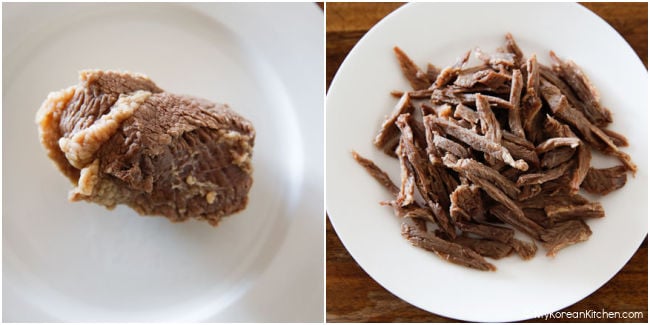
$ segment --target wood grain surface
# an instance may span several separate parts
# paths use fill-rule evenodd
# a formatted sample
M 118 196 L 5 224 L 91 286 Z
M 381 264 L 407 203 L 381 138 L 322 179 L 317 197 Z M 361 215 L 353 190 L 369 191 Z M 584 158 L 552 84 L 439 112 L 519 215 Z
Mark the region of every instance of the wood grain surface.
M 455 320 L 439 316 L 414 307 L 394 296 L 369 277 L 352 258 L 342 244 L 328 219 L 326 230 L 326 322 L 454 322 Z M 632 258 L 618 274 L 606 284 L 590 296 L 563 310 L 573 312 L 589 310 L 624 311 L 643 311 L 643 319 L 555 319 L 554 322 L 648 322 L 648 267 L 648 247 L 646 239 Z M 375 24 L 389 13 L 403 4 L 399 3 L 326 3 L 326 78 L 328 88 L 337 70 L 347 54 L 361 37 Z M 648 56 L 647 3 L 584 3 L 583 5 L 591 10 L 608 22 L 623 36 L 636 52 L 647 68 L 647 60 Z M 544 322 L 543 318 L 528 321 Z

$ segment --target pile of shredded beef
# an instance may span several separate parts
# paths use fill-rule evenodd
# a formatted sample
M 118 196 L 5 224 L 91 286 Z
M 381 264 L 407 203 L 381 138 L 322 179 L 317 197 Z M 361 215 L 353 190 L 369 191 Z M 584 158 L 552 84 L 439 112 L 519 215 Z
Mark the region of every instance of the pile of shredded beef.
M 398 186 L 373 162 L 353 151 L 353 158 L 391 193 L 392 199 L 380 203 L 390 207 L 402 221 L 402 236 L 412 244 L 430 251 L 453 263 L 481 270 L 497 269 L 485 258 L 500 259 L 514 253 L 527 260 L 536 254 L 538 242 L 545 248 L 548 256 L 555 256 L 561 248 L 587 240 L 592 233 L 585 219 L 605 217 L 601 203 L 590 201 L 580 194 L 580 189 L 598 195 L 605 195 L 625 185 L 628 171 L 635 173 L 637 167 L 620 148 L 629 145 L 625 137 L 607 128 L 612 121 L 612 113 L 600 104 L 599 94 L 580 68 L 571 60 L 563 60 L 551 51 L 552 67 L 539 63 L 535 54 L 526 58 L 511 35 L 507 34 L 504 46 L 491 55 L 478 49 L 464 53 L 453 66 L 441 69 L 429 63 L 423 71 L 397 46 L 394 50 L 402 71 L 413 89 L 409 91 L 393 91 L 392 95 L 399 99 L 392 113 L 386 118 L 374 140 L 375 146 L 399 161 L 401 179 Z M 621 163 L 609 168 L 599 169 L 591 167 L 592 150 L 614 157 Z M 467 67 L 472 51 L 481 64 Z M 515 232 L 525 235 L 528 239 L 515 238 Z

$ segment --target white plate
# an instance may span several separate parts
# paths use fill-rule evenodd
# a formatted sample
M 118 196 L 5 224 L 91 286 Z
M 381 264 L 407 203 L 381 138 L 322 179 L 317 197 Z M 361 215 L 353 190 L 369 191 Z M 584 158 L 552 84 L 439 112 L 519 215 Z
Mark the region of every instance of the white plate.
M 3 321 L 323 321 L 323 143 L 322 109 L 323 105 L 323 13 L 313 4 L 11 4 L 3 4 L 3 195 Z M 254 154 L 254 181 L 247 210 L 226 219 L 216 229 L 201 221 L 173 224 L 163 218 L 141 217 L 122 205 L 112 212 L 94 204 L 66 202 L 71 185 L 51 164 L 38 140 L 34 114 L 48 93 L 77 83 L 77 71 L 86 68 L 121 69 L 148 74 L 164 90 L 225 102 L 253 122 L 257 132 Z
M 633 50 L 608 24 L 586 9 L 576 4 L 515 4 L 468 4 L 417 3 L 406 5 L 389 15 L 369 31 L 352 50 L 339 70 L 329 90 L 326 105 L 326 202 L 328 214 L 345 247 L 368 274 L 393 294 L 418 307 L 443 316 L 470 321 L 513 321 L 536 317 L 568 306 L 591 294 L 617 273 L 635 252 L 647 233 L 647 86 L 647 72 Z M 389 194 L 352 159 L 350 153 L 353 149 L 370 158 L 390 173 L 394 180 L 400 179 L 397 161 L 387 157 L 373 146 L 371 142 L 383 119 L 392 109 L 396 101 L 388 93 L 394 89 L 409 89 L 391 49 L 397 44 L 420 66 L 430 62 L 439 66 L 451 65 L 465 50 L 476 47 L 492 51 L 503 44 L 505 32 L 511 32 L 526 54 L 537 53 L 540 61 L 549 64 L 548 50 L 553 50 L 562 57 L 572 59 L 580 65 L 601 92 L 604 105 L 612 109 L 615 121 L 610 128 L 624 133 L 630 139 L 630 147 L 625 149 L 638 165 L 639 171 L 624 188 L 601 199 L 607 218 L 588 222 L 594 233 L 588 242 L 563 249 L 555 259 L 545 257 L 542 249 L 532 261 L 525 262 L 514 256 L 495 262 L 498 272 L 479 272 L 445 262 L 433 254 L 412 246 L 400 236 L 399 222 L 390 209 L 379 206 L 378 202 L 389 198 Z

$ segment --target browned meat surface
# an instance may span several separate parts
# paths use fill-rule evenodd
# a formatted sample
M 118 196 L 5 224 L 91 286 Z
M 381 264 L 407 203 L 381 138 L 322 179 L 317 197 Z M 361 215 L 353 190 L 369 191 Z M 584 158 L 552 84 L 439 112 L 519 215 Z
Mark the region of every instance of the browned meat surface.
M 420 70 L 414 62 L 409 58 L 407 54 L 402 51 L 399 47 L 394 47 L 394 52 L 398 60 L 403 73 L 411 85 L 414 90 L 419 90 L 426 89 L 433 83 L 428 78 L 426 73 Z
M 570 245 L 585 241 L 588 239 L 592 232 L 588 225 L 581 220 L 570 220 L 557 224 L 551 228 L 547 229 L 541 236 L 544 246 L 547 250 L 547 256 L 555 256 L 559 250 L 564 248 Z
M 427 232 L 423 222 L 417 219 L 409 219 L 404 220 L 402 224 L 402 236 L 408 240 L 412 245 L 432 251 L 444 259 L 450 262 L 461 265 L 484 271 L 492 271 L 497 270 L 495 266 L 485 260 L 483 257 L 473 250 L 464 246 L 443 239 L 432 233 Z
M 37 116 L 42 142 L 50 156 L 75 186 L 69 197 L 73 201 L 91 201 L 111 208 L 124 203 L 143 215 L 160 215 L 177 222 L 193 218 L 217 225 L 222 218 L 246 208 L 248 200 L 248 192 L 252 184 L 252 172 L 251 159 L 255 136 L 252 124 L 227 106 L 188 96 L 175 95 L 165 92 L 144 75 L 110 71 L 89 70 L 80 72 L 80 83 L 60 92 L 52 93 L 43 104 Z
M 585 178 L 581 185 L 582 188 L 586 191 L 594 194 L 605 195 L 624 186 L 627 180 L 627 171 L 625 166 L 616 166 L 609 168 L 601 169 L 589 168 Z
M 551 59 L 554 61 L 553 68 L 567 83 L 576 95 L 584 104 L 582 113 L 593 123 L 598 126 L 604 126 L 612 122 L 611 112 L 600 105 L 600 99 L 597 91 L 590 81 L 584 74 L 580 68 L 572 61 L 563 61 L 557 57 L 553 51 L 550 51 Z

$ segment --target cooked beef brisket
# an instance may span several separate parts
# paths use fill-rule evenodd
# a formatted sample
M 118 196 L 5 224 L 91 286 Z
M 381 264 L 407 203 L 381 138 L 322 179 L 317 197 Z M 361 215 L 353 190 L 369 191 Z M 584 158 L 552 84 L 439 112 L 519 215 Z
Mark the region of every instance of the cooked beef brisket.
M 80 83 L 63 91 L 51 93 L 43 104 L 37 116 L 42 142 L 49 155 L 75 186 L 69 198 L 74 201 L 84 200 L 101 204 L 111 209 L 118 204 L 127 204 L 142 215 L 162 215 L 175 222 L 192 218 L 206 221 L 216 226 L 222 218 L 245 208 L 252 179 L 251 155 L 255 137 L 255 132 L 251 123 L 231 110 L 228 106 L 188 96 L 175 95 L 165 92 L 144 75 L 97 70 L 88 70 L 80 72 Z
M 471 52 L 467 52 L 454 64 L 441 71 L 429 64 L 426 72 L 421 71 L 400 49 L 395 49 L 404 75 L 415 90 L 391 92 L 401 100 L 384 123 L 375 144 L 388 154 L 399 157 L 402 180 L 399 188 L 372 163 L 353 154 L 358 162 L 393 195 L 393 199 L 381 203 L 393 207 L 395 215 L 403 219 L 401 234 L 414 245 L 432 251 L 450 262 L 482 270 L 495 269 L 483 257 L 499 259 L 515 252 L 524 259 L 531 259 L 537 252 L 536 240 L 546 248 L 548 256 L 554 256 L 561 248 L 586 240 L 592 233 L 583 219 L 605 217 L 605 211 L 600 203 L 590 201 L 578 194 L 580 188 L 592 193 L 604 195 L 623 186 L 627 179 L 627 172 L 637 170 L 629 156 L 618 149 L 629 144 L 624 136 L 602 127 L 611 121 L 611 113 L 600 106 L 598 94 L 589 81 L 572 61 L 565 62 L 552 55 L 555 62 L 553 68 L 540 64 L 535 54 L 526 58 L 511 35 L 507 33 L 505 47 L 490 55 L 477 48 L 474 52 L 482 64 L 466 67 Z M 619 159 L 624 165 L 603 169 L 591 168 L 591 148 Z M 515 238 L 515 230 L 532 237 L 533 241 L 528 242 Z

